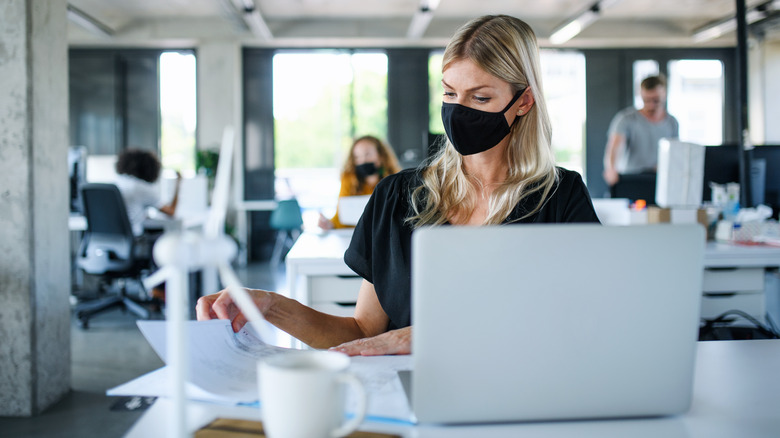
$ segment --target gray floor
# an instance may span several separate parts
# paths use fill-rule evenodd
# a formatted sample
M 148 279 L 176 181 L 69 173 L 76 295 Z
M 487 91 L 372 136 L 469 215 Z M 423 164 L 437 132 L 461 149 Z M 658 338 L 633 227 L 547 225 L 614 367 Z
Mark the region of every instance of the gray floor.
M 99 438 L 121 437 L 144 412 L 144 408 L 134 409 L 143 399 L 133 400 L 126 398 L 105 396 L 106 390 L 160 367 L 164 364 L 153 351 L 136 327 L 133 314 L 116 309 L 99 315 L 90 320 L 89 329 L 83 330 L 74 317 L 71 326 L 71 392 L 61 401 L 40 415 L 32 418 L 0 418 L 0 437 L 29 438 L 48 437 Z M 274 270 L 266 262 L 237 269 L 237 273 L 243 284 L 248 287 L 278 290 L 285 285 L 283 267 Z M 153 318 L 161 319 L 162 315 L 158 313 Z

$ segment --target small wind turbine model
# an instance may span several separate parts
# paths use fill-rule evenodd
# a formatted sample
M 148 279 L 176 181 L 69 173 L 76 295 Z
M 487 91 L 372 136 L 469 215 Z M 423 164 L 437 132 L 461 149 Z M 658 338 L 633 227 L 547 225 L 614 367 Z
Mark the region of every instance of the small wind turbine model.
M 188 273 L 206 268 L 216 268 L 222 281 L 226 286 L 232 298 L 263 339 L 271 339 L 261 314 L 241 285 L 230 264 L 237 254 L 237 244 L 223 233 L 228 200 L 234 144 L 234 133 L 232 127 L 226 127 L 223 135 L 213 194 L 208 216 L 202 232 L 183 230 L 175 232 L 167 232 L 158 240 L 153 249 L 154 259 L 161 268 L 143 281 L 147 289 L 166 281 L 166 303 L 168 363 L 173 373 L 171 396 L 173 400 L 174 411 L 169 419 L 167 437 L 188 437 L 186 416 L 187 398 L 185 389 L 188 378 L 188 339 L 186 333 L 186 321 L 190 306 L 188 298 Z

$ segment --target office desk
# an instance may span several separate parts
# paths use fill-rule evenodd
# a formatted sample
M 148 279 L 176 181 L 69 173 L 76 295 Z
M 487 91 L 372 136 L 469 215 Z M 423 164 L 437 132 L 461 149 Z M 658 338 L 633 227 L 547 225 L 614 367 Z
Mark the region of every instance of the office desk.
M 530 423 L 454 426 L 415 426 L 395 423 L 366 421 L 360 430 L 392 432 L 405 437 L 431 438 L 486 437 L 558 437 L 562 436 L 619 437 L 754 438 L 777 438 L 780 434 L 780 340 L 757 340 L 753 341 L 720 341 L 700 342 L 698 346 L 692 408 L 683 416 L 649 419 L 571 422 Z M 188 425 L 193 432 L 218 417 L 261 419 L 261 414 L 258 408 L 224 406 L 194 402 L 189 404 Z M 170 400 L 158 399 L 150 409 L 139 419 L 125 437 L 133 438 L 164 437 L 171 407 Z
M 353 229 L 338 229 L 320 233 L 304 232 L 297 240 L 286 256 L 286 267 L 287 283 L 289 296 L 306 305 L 312 306 L 324 311 L 338 309 L 327 309 L 328 304 L 334 304 L 338 303 L 347 304 L 355 302 L 361 280 L 345 263 L 343 259 L 344 253 L 349 245 L 353 233 Z
M 756 245 L 735 245 L 724 243 L 708 242 L 705 253 L 705 268 L 755 267 L 765 268 L 770 267 L 780 267 L 780 247 Z
M 346 316 L 350 315 L 353 308 L 348 304 L 356 302 L 360 281 L 343 261 L 343 255 L 351 240 L 352 228 L 318 233 L 303 233 L 289 252 L 286 259 L 288 293 L 290 297 L 324 312 Z M 722 243 L 708 242 L 705 250 L 702 307 L 702 317 L 713 318 L 728 310 L 737 309 L 742 310 L 762 321 L 765 314 L 765 269 L 780 267 L 780 247 L 734 245 Z
M 703 318 L 711 319 L 729 310 L 742 310 L 757 319 L 763 321 L 766 314 L 766 293 L 778 293 L 778 291 L 768 290 L 765 281 L 766 269 L 780 267 L 780 247 L 749 245 L 735 245 L 723 243 L 708 242 L 705 252 L 702 305 L 701 313 Z

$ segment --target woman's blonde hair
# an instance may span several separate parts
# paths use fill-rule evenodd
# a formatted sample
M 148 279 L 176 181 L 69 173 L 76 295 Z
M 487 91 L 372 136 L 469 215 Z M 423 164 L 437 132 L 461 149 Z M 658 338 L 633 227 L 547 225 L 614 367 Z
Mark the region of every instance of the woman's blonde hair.
M 509 141 L 505 156 L 508 167 L 507 179 L 490 196 L 485 224 L 501 224 L 519 203 L 535 193 L 540 193 L 539 201 L 522 218 L 528 217 L 540 209 L 554 188 L 558 177 L 551 145 L 552 130 L 543 93 L 538 47 L 534 31 L 524 22 L 509 15 L 482 16 L 471 21 L 458 30 L 446 48 L 443 58 L 442 71 L 446 70 L 454 61 L 470 60 L 490 74 L 509 83 L 513 94 L 528 87 L 536 102 L 524 116 L 518 116 L 510 128 Z M 454 148 L 448 139 L 444 139 L 440 151 L 427 162 L 422 173 L 422 185 L 413 190 L 411 197 L 413 215 L 406 220 L 414 227 L 443 224 L 453 217 L 470 217 L 475 208 L 476 187 L 481 183 L 465 175 L 462 166 L 462 157 Z
M 379 171 L 380 180 L 385 177 L 392 174 L 398 173 L 401 169 L 399 162 L 393 150 L 387 143 L 372 135 L 365 135 L 354 140 L 350 149 L 342 171 L 342 178 L 348 179 L 353 192 L 352 195 L 359 195 L 362 191 L 365 181 L 356 174 L 356 166 L 353 153 L 355 146 L 359 143 L 364 141 L 370 143 L 375 147 L 380 158 L 381 164 Z

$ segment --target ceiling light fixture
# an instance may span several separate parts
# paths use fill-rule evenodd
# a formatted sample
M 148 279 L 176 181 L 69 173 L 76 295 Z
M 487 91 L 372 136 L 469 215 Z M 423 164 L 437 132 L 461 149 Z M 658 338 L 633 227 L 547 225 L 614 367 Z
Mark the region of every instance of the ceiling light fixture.
M 434 13 L 440 2 L 440 0 L 421 0 L 419 9 L 412 18 L 411 23 L 407 32 L 407 37 L 411 39 L 421 39 L 429 25 Z
M 722 36 L 728 33 L 735 31 L 737 26 L 737 22 L 735 17 L 729 17 L 708 24 L 694 31 L 692 36 L 692 40 L 697 43 L 705 42 Z M 746 12 L 746 23 L 751 24 L 769 17 L 769 11 L 780 9 L 780 1 L 770 1 L 751 9 Z
M 603 0 L 595 2 L 589 7 L 557 27 L 552 33 L 549 38 L 550 44 L 559 45 L 565 43 L 589 26 L 598 19 L 602 11 L 607 8 L 618 2 L 620 0 Z
M 272 39 L 273 35 L 271 31 L 253 0 L 234 0 L 243 13 L 243 19 L 253 34 L 258 37 L 268 40 Z
M 69 20 L 90 32 L 105 37 L 112 37 L 116 32 L 110 27 L 83 11 L 68 3 L 67 8 L 67 15 Z

